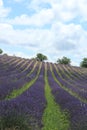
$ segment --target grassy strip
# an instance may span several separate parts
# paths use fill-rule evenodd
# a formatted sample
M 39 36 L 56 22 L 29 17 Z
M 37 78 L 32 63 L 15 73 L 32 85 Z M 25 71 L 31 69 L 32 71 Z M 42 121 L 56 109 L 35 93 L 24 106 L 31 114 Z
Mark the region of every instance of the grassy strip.
M 84 98 L 79 96 L 79 94 L 78 94 L 75 92 L 74 92 L 70 89 L 60 83 L 56 77 L 52 69 L 52 67 L 50 63 L 50 68 L 52 75 L 54 79 L 61 88 L 62 88 L 70 94 L 80 100 L 81 102 L 86 103 L 87 103 L 87 100 Z
M 27 77 L 31 76 L 30 75 L 34 70 L 37 64 L 37 61 L 34 65 L 33 69 L 27 74 Z M 24 72 L 30 67 L 33 62 L 33 59 L 30 63 L 22 72 Z M 16 78 L 12 80 L 14 81 L 12 82 L 16 82 L 18 79 Z M 20 79 L 23 79 L 24 77 L 23 75 Z
M 36 67 L 38 62 L 36 60 L 36 64 L 35 62 L 33 69 L 31 69 L 31 71 L 25 76 L 28 77 L 34 72 L 35 68 Z M 27 70 L 28 68 L 29 66 L 30 68 L 30 65 L 34 62 L 32 61 L 31 61 L 27 68 L 25 68 L 25 70 L 23 72 Z M 22 80 L 24 77 L 21 77 Z M 16 81 L 17 81 L 17 80 L 16 79 Z
M 71 79 L 72 79 L 72 75 L 73 77 L 71 70 L 70 71 L 67 64 L 65 67 L 64 65 L 64 68 L 67 72 L 69 74 L 65 74 Z
M 73 87 L 77 88 L 79 91 L 83 91 L 84 90 L 84 91 L 87 91 L 85 88 L 80 88 L 78 85 L 75 85 L 75 83 L 73 84 L 72 82 L 67 81 L 66 79 L 63 78 L 60 72 L 59 72 L 56 66 L 54 65 L 54 67 L 58 75 L 60 76 L 61 75 L 61 77 L 60 78 L 62 78 L 63 81 L 65 81 L 67 84 L 71 85 Z M 66 73 L 63 71 L 63 69 L 61 69 L 61 72 L 63 72 L 63 75 L 65 75 L 66 76 Z M 69 79 L 73 81 L 72 79 L 68 78 Z M 79 83 L 78 84 L 79 84 Z M 74 85 L 74 86 L 73 86 Z
M 42 62 L 39 67 L 39 69 L 35 78 L 28 83 L 23 86 L 22 88 L 15 90 L 9 95 L 6 97 L 6 101 L 7 100 L 14 98 L 15 98 L 20 95 L 24 92 L 35 83 L 35 82 L 38 78 L 38 76 L 40 73 L 41 68 L 42 64 Z
M 38 62 L 36 60 L 36 62 L 33 68 L 30 72 L 31 73 L 27 74 L 27 78 L 28 77 L 32 74 L 35 69 L 35 67 L 36 67 Z
M 47 67 L 45 63 L 45 95 L 47 102 L 47 106 L 45 110 L 43 115 L 43 119 L 44 127 L 43 126 L 42 130 L 68 130 L 70 122 L 69 121 L 67 117 L 66 112 L 62 112 L 60 109 L 60 108 L 56 102 L 55 103 L 54 98 L 52 94 L 51 93 L 51 89 L 48 82 L 47 73 Z
M 54 67 L 58 73 L 60 78 L 63 78 L 61 74 L 60 72 L 59 74 L 59 71 L 56 65 L 54 63 Z
M 34 61 L 33 59 L 22 72 L 25 72 L 27 69 L 28 71 L 28 69 Z
M 64 68 L 62 68 L 61 71 L 68 79 L 72 79 L 68 74 L 64 72 Z M 61 78 L 63 78 L 56 65 L 54 63 L 54 66 L 58 73 Z M 66 67 L 65 65 L 64 67 Z M 62 66 L 61 65 L 61 67 L 62 67 Z

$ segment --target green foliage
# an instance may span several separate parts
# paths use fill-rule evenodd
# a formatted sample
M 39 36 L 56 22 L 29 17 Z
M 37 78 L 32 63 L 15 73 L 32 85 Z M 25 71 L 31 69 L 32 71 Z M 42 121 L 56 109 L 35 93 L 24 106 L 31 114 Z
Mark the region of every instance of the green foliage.
M 71 62 L 69 58 L 65 57 L 61 58 L 63 59 L 58 59 L 57 62 L 59 64 L 66 64 L 70 65 L 70 61 Z
M 29 130 L 29 123 L 28 125 L 29 120 L 28 122 L 29 118 L 28 120 L 24 115 L 17 115 L 19 114 L 14 111 L 11 112 L 11 110 L 7 115 L 3 115 L 0 119 L 0 130 L 4 130 L 9 129 L 14 130 L 12 129 L 17 130 L 15 129 L 20 130 Z
M 36 77 L 32 79 L 32 80 L 27 83 L 22 87 L 19 89 L 14 89 L 8 96 L 7 94 L 6 100 L 9 100 L 16 97 L 20 95 L 28 89 L 30 88 L 28 87 L 30 87 L 35 83 L 38 78 L 38 76 L 40 73 L 41 68 L 42 64 L 42 62 L 39 67 L 39 70 L 37 72 Z M 34 70 L 36 68 L 33 68 L 28 75 L 29 77 L 30 75 Z
M 47 105 L 44 112 L 43 116 L 43 120 L 44 126 L 42 129 L 43 130 L 68 130 L 70 125 L 69 116 L 67 112 L 65 111 L 63 111 L 61 110 L 59 105 L 57 104 L 56 103 L 53 96 L 51 92 L 51 89 L 49 85 L 47 74 L 47 66 L 45 66 L 45 96 L 47 101 Z
M 14 110 L 10 111 L 12 110 L 8 111 L 9 112 L 1 117 L 0 118 L 0 130 L 40 130 L 40 129 L 37 122 L 35 118 L 30 115 L 27 115 L 23 113 L 23 114 L 18 113 L 16 110 Z
M 84 98 L 75 92 L 74 92 L 69 88 L 65 87 L 67 86 L 62 85 L 62 84 L 56 77 L 54 73 L 51 65 L 50 66 L 51 72 L 54 79 L 60 87 L 66 91 L 73 96 L 80 100 L 81 102 L 86 103 L 87 103 L 87 99 Z M 56 67 L 56 70 L 59 76 L 59 74 L 58 69 Z
M 81 67 L 83 67 L 87 68 L 87 58 L 83 58 L 83 60 L 80 64 Z
M 1 50 L 0 48 L 0 54 L 4 53 L 3 52 L 2 48 Z
M 36 59 L 40 61 L 42 61 L 47 60 L 47 56 L 44 55 L 40 53 L 38 53 Z

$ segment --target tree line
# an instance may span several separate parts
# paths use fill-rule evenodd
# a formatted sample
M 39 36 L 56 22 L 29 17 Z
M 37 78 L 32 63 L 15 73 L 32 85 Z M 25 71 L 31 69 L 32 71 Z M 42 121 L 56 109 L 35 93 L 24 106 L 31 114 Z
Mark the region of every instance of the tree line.
M 57 61 L 58 65 L 59 64 L 71 65 L 71 61 L 70 58 L 68 58 L 64 56 L 64 58 L 63 56 L 60 60 L 60 57 Z M 38 53 L 36 57 L 36 59 L 40 61 L 44 61 L 48 59 L 47 56 L 44 55 L 40 53 Z M 84 67 L 87 68 L 87 58 L 83 58 L 83 59 L 80 64 L 80 67 Z
M 63 57 L 58 59 L 57 62 L 59 64 L 71 65 L 71 59 L 64 56 Z M 47 56 L 41 53 L 38 53 L 35 58 L 32 59 L 36 59 L 38 61 L 43 61 L 48 60 Z M 80 64 L 80 67 L 84 67 L 87 68 L 87 58 L 83 58 L 83 59 Z M 0 54 L 4 53 L 3 52 L 2 48 L 1 50 L 0 48 Z

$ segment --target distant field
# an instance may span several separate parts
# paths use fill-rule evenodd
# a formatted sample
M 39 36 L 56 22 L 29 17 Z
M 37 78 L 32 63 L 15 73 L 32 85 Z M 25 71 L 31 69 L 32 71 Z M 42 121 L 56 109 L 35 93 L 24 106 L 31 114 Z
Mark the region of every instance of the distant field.
M 56 64 L 51 63 L 47 62 L 41 62 L 34 60 L 11 56 L 3 55 L 1 55 L 0 58 L 0 130 L 9 130 L 7 129 L 14 130 L 87 130 L 87 69 L 82 68 L 73 66 Z M 22 119 L 21 117 L 23 117 L 23 121 Z M 24 120 L 24 125 L 23 123 Z

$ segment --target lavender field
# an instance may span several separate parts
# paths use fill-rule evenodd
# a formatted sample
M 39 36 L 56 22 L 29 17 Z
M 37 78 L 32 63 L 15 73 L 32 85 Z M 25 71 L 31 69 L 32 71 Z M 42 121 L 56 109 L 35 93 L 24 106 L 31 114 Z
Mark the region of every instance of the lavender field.
M 34 60 L 11 56 L 4 55 L 0 55 L 0 130 L 54 130 L 87 130 L 87 69 L 82 68 L 73 66 L 56 64 L 51 63 L 47 62 L 42 62 Z

